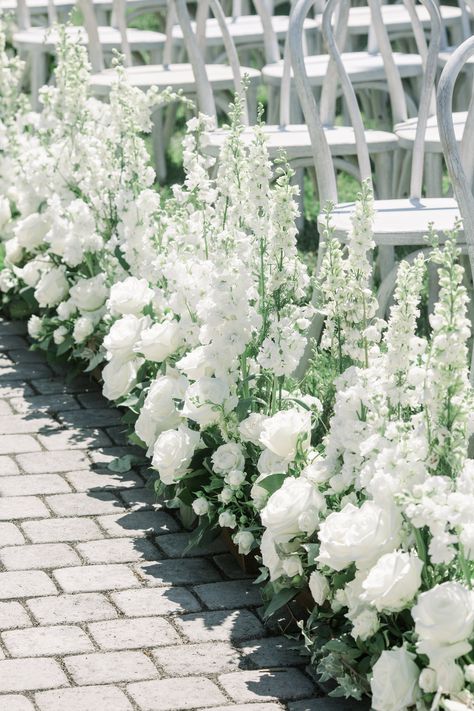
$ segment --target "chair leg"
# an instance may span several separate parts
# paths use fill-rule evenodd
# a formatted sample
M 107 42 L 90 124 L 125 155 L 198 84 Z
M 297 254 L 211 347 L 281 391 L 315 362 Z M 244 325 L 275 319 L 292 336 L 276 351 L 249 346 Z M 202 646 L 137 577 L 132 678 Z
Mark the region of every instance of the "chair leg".
M 442 169 L 442 153 L 426 153 L 425 158 L 425 188 L 427 197 L 442 197 L 442 180 L 443 176 Z
M 391 189 L 391 178 L 393 169 L 394 157 L 394 152 L 378 153 L 373 155 L 375 170 L 375 181 L 377 192 L 378 199 L 387 199 L 392 196 Z M 379 246 L 378 253 L 378 263 L 382 282 L 392 270 L 395 263 L 395 251 L 393 246 L 388 245 L 386 246 Z
M 156 174 L 159 182 L 164 183 L 167 175 L 165 149 L 163 127 L 163 112 L 162 108 L 156 108 L 152 114 L 152 138 L 154 161 Z
M 30 78 L 31 76 L 30 87 L 32 108 L 37 111 L 40 109 L 39 96 L 39 91 L 47 82 L 47 54 L 41 50 L 30 52 L 31 70 Z

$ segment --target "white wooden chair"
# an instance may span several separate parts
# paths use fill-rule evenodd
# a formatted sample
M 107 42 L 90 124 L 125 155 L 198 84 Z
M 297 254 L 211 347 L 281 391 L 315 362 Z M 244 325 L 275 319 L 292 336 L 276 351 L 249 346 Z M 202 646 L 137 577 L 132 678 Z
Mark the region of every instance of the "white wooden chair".
M 38 91 L 48 80 L 48 56 L 54 55 L 59 39 L 59 34 L 54 26 L 58 19 L 56 8 L 53 0 L 48 0 L 48 13 L 49 27 L 32 27 L 29 10 L 26 0 L 17 0 L 17 15 L 19 30 L 14 32 L 12 40 L 19 53 L 29 59 L 31 67 L 31 100 L 34 108 L 38 108 Z M 159 61 L 166 41 L 166 35 L 157 32 L 127 28 L 123 25 L 119 27 L 99 26 L 97 34 L 102 53 L 110 56 L 113 49 L 123 48 L 124 40 L 123 35 L 126 34 L 125 42 L 129 48 L 130 56 L 134 52 L 149 52 L 154 61 Z M 67 25 L 67 33 L 85 44 L 88 40 L 87 33 L 83 27 Z M 119 17 L 125 17 L 125 13 L 119 9 L 115 14 Z M 124 0 L 113 0 L 115 8 Z
M 452 229 L 459 212 L 457 201 L 451 198 L 424 199 L 421 192 L 423 173 L 424 139 L 431 95 L 430 77 L 425 74 L 423 78 L 417 133 L 413 153 L 411 170 L 410 195 L 407 199 L 375 200 L 374 240 L 379 249 L 409 246 L 415 251 L 425 247 L 425 238 L 430 222 L 441 236 Z M 332 224 L 335 236 L 343 243 L 347 242 L 351 227 L 351 217 L 354 207 L 353 203 L 339 204 L 334 168 L 329 147 L 306 71 L 305 61 L 299 41 L 302 22 L 312 0 L 298 0 L 293 13 L 290 29 L 290 49 L 296 86 L 313 145 L 313 156 L 321 202 L 330 201 L 336 205 L 332 213 Z M 331 17 L 335 0 L 328 0 L 323 18 L 323 30 L 331 56 L 336 65 L 346 103 L 351 116 L 356 136 L 360 172 L 363 179 L 371 179 L 371 168 L 362 119 L 354 90 L 335 41 L 331 25 Z M 441 19 L 436 7 L 434 7 L 429 53 L 437 53 L 441 34 Z M 396 265 L 390 270 L 386 269 L 380 292 L 386 295 L 386 302 L 381 305 L 381 316 L 386 308 L 390 292 L 386 283 L 395 284 Z M 323 323 L 321 316 L 316 316 L 310 332 L 313 338 L 319 338 Z M 303 372 L 311 353 L 310 343 L 299 367 L 299 373 Z M 390 82 L 401 81 L 394 62 L 389 76 Z M 380 12 L 380 0 L 369 0 L 372 12 Z M 319 270 L 325 249 L 324 243 L 320 242 L 317 269 Z M 393 166 L 388 163 L 387 172 L 393 171 Z M 433 8 L 424 0 L 425 6 Z M 380 28 L 386 33 L 382 22 Z
M 193 31 L 185 0 L 171 0 L 167 19 L 168 25 L 167 40 L 162 63 L 143 66 L 126 66 L 125 71 L 128 81 L 133 85 L 145 91 L 154 86 L 164 90 L 168 87 L 196 100 L 199 111 L 217 118 L 215 93 L 237 92 L 243 96 L 244 104 L 244 119 L 248 124 L 249 112 L 252 117 L 256 116 L 255 96 L 257 86 L 260 82 L 260 71 L 249 67 L 241 67 L 231 38 L 228 32 L 224 14 L 218 0 L 210 0 L 211 9 L 220 23 L 222 33 L 225 41 L 229 64 L 205 64 L 197 39 Z M 97 28 L 90 0 L 79 0 L 83 9 L 85 23 L 89 36 L 89 45 L 93 70 L 90 84 L 92 93 L 106 98 L 116 77 L 116 71 L 112 69 L 104 69 L 100 44 L 97 37 Z M 154 131 L 153 140 L 157 173 L 160 180 L 164 180 L 166 175 L 165 156 L 165 143 L 162 122 L 162 112 L 159 108 L 154 115 Z M 174 9 L 182 28 L 186 43 L 186 48 L 190 61 L 186 63 L 170 63 L 172 43 L 171 30 L 174 19 Z M 248 78 L 249 83 L 248 94 L 252 98 L 251 107 L 243 91 L 242 80 L 245 74 Z

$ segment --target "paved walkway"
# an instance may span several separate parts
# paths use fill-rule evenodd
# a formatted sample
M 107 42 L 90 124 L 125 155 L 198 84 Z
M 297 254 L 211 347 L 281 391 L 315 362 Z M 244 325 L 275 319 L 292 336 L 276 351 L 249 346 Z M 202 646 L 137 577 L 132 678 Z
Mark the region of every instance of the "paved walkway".
M 288 639 L 267 636 L 259 616 L 259 593 L 219 542 L 182 556 L 189 537 L 170 514 L 158 509 L 140 471 L 117 475 L 106 467 L 111 460 L 132 450 L 124 445 L 118 411 L 109 408 L 91 382 L 83 378 L 68 385 L 63 374 L 50 369 L 41 353 L 28 351 L 23 324 L 0 322 L 0 711 L 164 711 L 209 708 L 237 711 L 276 711 L 285 707 L 293 711 L 325 711 L 336 707 L 326 700 L 311 700 L 315 691 Z

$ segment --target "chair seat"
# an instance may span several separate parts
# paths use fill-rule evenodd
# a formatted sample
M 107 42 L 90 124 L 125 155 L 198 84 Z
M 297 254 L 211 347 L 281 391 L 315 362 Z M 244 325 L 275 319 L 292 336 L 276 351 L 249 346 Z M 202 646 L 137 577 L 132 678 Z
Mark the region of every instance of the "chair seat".
M 395 125 L 394 132 L 399 139 L 400 146 L 408 150 L 412 149 L 414 144 L 418 119 L 412 118 L 405 122 Z M 432 153 L 442 153 L 442 147 L 439 134 L 437 116 L 436 115 L 429 117 L 425 134 L 425 151 Z M 453 114 L 454 128 L 457 142 L 461 142 L 467 116 L 467 112 L 457 112 Z
M 385 69 L 381 54 L 373 54 L 366 51 L 345 53 L 341 54 L 347 73 L 353 83 L 360 83 L 380 81 L 385 81 Z M 309 82 L 313 86 L 321 86 L 326 75 L 329 61 L 329 55 L 313 55 L 305 57 L 305 64 Z M 415 54 L 408 54 L 395 52 L 393 56 L 401 76 L 405 78 L 420 76 L 422 72 L 422 61 L 420 56 Z M 283 60 L 279 62 L 266 65 L 262 70 L 262 76 L 265 82 L 274 85 L 280 85 L 283 74 Z
M 412 199 L 375 200 L 374 238 L 377 245 L 391 245 L 395 246 L 410 245 L 417 247 L 427 246 L 425 238 L 427 234 L 429 224 L 433 223 L 435 231 L 439 233 L 440 237 L 453 229 L 456 220 L 460 218 L 460 211 L 456 200 L 452 198 L 422 198 L 418 200 Z M 354 208 L 354 203 L 338 204 L 332 213 L 331 222 L 334 228 L 334 234 L 342 242 L 347 242 L 349 232 L 351 228 L 351 218 Z M 461 230 L 459 241 L 463 242 L 463 234 Z M 318 219 L 322 225 L 323 216 Z
M 302 124 L 294 124 L 286 126 L 264 125 L 263 130 L 267 140 L 266 145 L 272 160 L 278 157 L 279 153 L 284 149 L 289 161 L 308 159 L 308 164 L 313 164 L 311 142 L 307 126 Z M 336 156 L 356 155 L 356 145 L 353 127 L 336 126 L 336 127 L 325 128 L 325 134 L 332 154 Z M 398 141 L 393 133 L 376 130 L 367 130 L 365 133 L 369 151 L 373 153 L 395 150 L 398 146 Z M 217 157 L 224 142 L 229 134 L 228 130 L 220 129 L 207 134 L 208 143 L 205 148 L 206 152 Z M 245 128 L 241 135 L 243 142 L 248 145 L 254 138 L 254 131 L 250 128 Z
M 412 36 L 413 34 L 412 22 L 408 12 L 404 5 L 400 4 L 385 4 L 381 7 L 384 24 L 388 32 L 392 34 L 406 34 Z M 351 7 L 348 22 L 348 30 L 351 35 L 367 35 L 372 25 L 371 12 L 369 6 L 362 6 L 360 7 Z M 444 25 L 448 28 L 460 23 L 461 15 L 461 9 L 457 6 L 452 6 L 442 5 L 440 8 Z M 416 8 L 418 16 L 423 26 L 427 29 L 431 26 L 429 14 L 427 10 L 424 6 L 418 5 Z M 317 19 L 319 26 L 323 23 L 321 14 Z
M 235 18 L 230 17 L 226 18 L 229 33 L 236 44 L 247 44 L 251 45 L 263 41 L 263 27 L 260 15 L 242 15 Z M 221 29 L 216 18 L 209 18 L 206 23 L 206 44 L 209 46 L 221 46 L 223 42 Z M 289 17 L 285 15 L 276 15 L 272 16 L 273 29 L 278 39 L 285 39 L 289 29 Z M 183 33 L 180 25 L 174 25 L 172 32 L 173 39 L 179 44 L 183 42 Z M 304 29 L 308 31 L 316 29 L 318 24 L 316 20 L 307 18 L 304 24 Z M 194 31 L 196 28 L 196 24 L 194 21 L 192 24 Z
M 158 65 L 143 65 L 127 67 L 125 71 L 128 81 L 133 85 L 145 91 L 154 85 L 162 89 L 171 86 L 174 91 L 181 90 L 185 93 L 195 93 L 196 85 L 192 64 L 184 63 L 182 64 Z M 227 65 L 206 65 L 208 78 L 213 90 L 228 90 L 232 91 L 234 87 L 232 69 Z M 109 69 L 97 74 L 92 74 L 90 81 L 91 90 L 97 95 L 107 95 L 117 75 L 115 69 Z M 252 84 L 259 83 L 260 79 L 260 71 L 251 68 L 241 67 L 242 75 L 247 74 Z
M 26 0 L 27 7 L 31 15 L 37 15 L 46 14 L 48 10 L 48 0 Z M 134 10 L 140 7 L 149 7 L 157 4 L 162 6 L 166 5 L 167 0 L 127 0 L 127 7 Z M 54 0 L 54 5 L 57 9 L 65 11 L 72 10 L 76 4 L 76 0 Z M 0 10 L 4 12 L 10 11 L 15 12 L 17 8 L 17 0 L 0 0 Z M 112 11 L 113 7 L 113 0 L 93 0 L 93 4 L 98 6 L 102 9 L 108 11 Z
M 40 27 L 32 27 L 26 30 L 17 31 L 13 35 L 13 44 L 25 50 L 36 50 L 40 48 L 44 50 L 53 52 L 59 41 L 59 34 L 54 28 Z M 166 38 L 164 34 L 152 31 L 128 28 L 127 33 L 128 40 L 132 50 L 140 50 L 154 49 L 165 44 Z M 99 39 L 104 51 L 110 51 L 114 48 L 121 50 L 120 30 L 110 27 L 99 27 Z M 87 44 L 88 40 L 85 28 L 78 26 L 68 26 L 67 30 L 68 34 L 83 44 Z

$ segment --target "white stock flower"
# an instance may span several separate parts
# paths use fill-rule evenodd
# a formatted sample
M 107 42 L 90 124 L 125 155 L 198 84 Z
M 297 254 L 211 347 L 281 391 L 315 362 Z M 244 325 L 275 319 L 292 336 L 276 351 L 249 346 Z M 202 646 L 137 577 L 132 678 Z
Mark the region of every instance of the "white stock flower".
M 381 556 L 377 562 L 371 569 L 362 584 L 364 592 L 361 598 L 372 605 L 379 611 L 397 612 L 405 608 L 412 601 L 421 585 L 421 572 L 424 564 L 415 553 L 403 552 L 399 550 Z
M 64 266 L 60 266 L 52 269 L 50 271 L 43 273 L 39 281 L 36 286 L 34 294 L 37 301 L 40 307 L 49 307 L 56 306 L 65 298 L 68 293 L 68 282 L 66 276 L 66 271 Z
M 71 301 L 79 310 L 88 312 L 97 310 L 104 304 L 107 296 L 108 290 L 105 282 L 105 278 L 104 274 L 99 274 L 93 277 L 85 279 L 79 279 L 74 286 L 70 287 L 70 297 Z
M 226 474 L 233 470 L 237 470 L 242 471 L 245 465 L 245 457 L 241 445 L 234 442 L 230 442 L 218 447 L 213 454 L 211 458 L 214 471 L 218 474 Z
M 11 214 L 10 203 L 8 198 L 2 196 L 0 199 L 0 229 L 3 229 L 8 221 L 11 219 Z
M 260 443 L 282 459 L 292 460 L 296 455 L 298 442 L 302 449 L 307 449 L 310 443 L 311 427 L 311 413 L 297 408 L 278 412 L 274 415 L 265 420 L 261 429 L 260 439 Z
M 32 213 L 17 223 L 14 230 L 14 233 L 19 245 L 29 251 L 33 250 L 41 245 L 50 227 L 49 223 L 44 216 L 38 213 Z
M 203 377 L 191 385 L 187 390 L 184 402 L 183 415 L 198 423 L 202 427 L 206 427 L 216 422 L 220 419 L 221 412 L 224 407 L 231 404 L 227 402 L 229 398 L 229 389 L 226 383 L 222 380 L 217 378 Z
M 41 332 L 42 326 L 42 319 L 35 315 L 32 315 L 29 319 L 27 325 L 28 334 L 29 334 L 31 338 L 35 339 L 35 340 L 39 338 Z
M 148 361 L 163 362 L 171 355 L 175 353 L 182 344 L 182 330 L 177 321 L 163 321 L 165 322 L 155 324 L 150 327 L 143 330 L 139 341 L 134 348 L 135 352 L 142 354 Z
M 200 436 L 199 432 L 189 429 L 186 425 L 181 425 L 176 429 L 168 430 L 160 434 L 154 446 L 152 464 L 154 468 L 158 471 L 160 478 L 165 484 L 170 485 L 184 475 L 189 467 L 191 460 L 200 440 Z
M 394 550 L 399 543 L 400 531 L 400 517 L 394 509 L 380 507 L 372 501 L 366 501 L 360 508 L 348 503 L 342 510 L 331 513 L 320 526 L 319 537 L 321 544 L 318 559 L 320 563 L 338 571 L 342 570 L 354 562 L 359 569 L 371 567 L 381 554 Z
M 16 238 L 12 238 L 4 243 L 5 249 L 5 263 L 9 265 L 15 265 L 22 259 L 24 251 L 23 247 L 21 246 Z
M 146 279 L 138 279 L 132 275 L 124 280 L 116 283 L 111 287 L 108 302 L 108 309 L 112 316 L 116 316 L 128 314 L 138 315 L 143 311 L 144 307 L 148 305 L 153 297 L 153 290 L 150 288 Z
M 374 666 L 372 672 L 371 684 L 372 698 L 372 708 L 376 711 L 404 711 L 409 707 L 415 704 L 418 696 L 418 684 L 419 670 L 413 659 L 413 655 L 402 647 L 389 650 L 384 650 Z
M 266 505 L 261 512 L 261 519 L 263 524 L 275 538 L 283 536 L 290 538 L 303 532 L 310 535 L 317 527 L 320 513 L 325 507 L 324 499 L 315 486 L 305 478 L 288 477 L 280 488 L 271 495 Z

